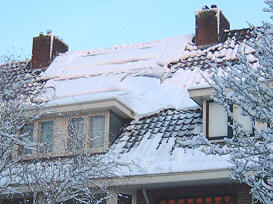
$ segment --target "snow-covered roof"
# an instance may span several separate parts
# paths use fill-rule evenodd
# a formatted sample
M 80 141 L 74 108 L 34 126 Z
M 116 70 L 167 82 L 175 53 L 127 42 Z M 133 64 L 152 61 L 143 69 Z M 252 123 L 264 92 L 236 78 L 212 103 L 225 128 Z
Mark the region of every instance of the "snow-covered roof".
M 199 48 L 191 42 L 188 43 L 183 54 L 180 59 L 176 62 L 170 63 L 168 66 L 170 70 L 168 77 L 172 77 L 174 73 L 181 69 L 186 70 L 194 70 L 195 68 L 201 71 L 206 71 L 206 73 L 210 67 L 211 69 L 211 64 L 217 63 L 217 65 L 222 66 L 225 62 L 229 62 L 238 60 L 237 56 L 239 47 L 244 49 L 243 52 L 247 55 L 250 62 L 257 62 L 257 59 L 250 55 L 256 52 L 244 43 L 247 39 L 251 38 L 250 29 L 242 29 L 240 30 L 234 30 L 226 32 L 225 38 L 222 39 L 222 42 L 204 49 Z
M 131 108 L 137 115 L 129 126 L 125 128 L 120 136 L 112 146 L 109 153 L 117 156 L 116 160 L 134 163 L 148 174 L 159 173 L 180 172 L 229 168 L 228 156 L 206 155 L 197 149 L 189 149 L 181 148 L 183 141 L 187 138 L 191 138 L 202 133 L 202 115 L 200 109 L 196 109 L 196 104 L 190 99 L 187 89 L 194 86 L 207 86 L 204 77 L 209 77 L 210 73 L 209 68 L 211 63 L 221 64 L 226 61 L 236 61 L 239 44 L 249 37 L 249 30 L 229 31 L 219 44 L 203 49 L 196 47 L 192 42 L 192 36 L 188 35 L 179 36 L 151 42 L 129 45 L 115 46 L 110 48 L 68 52 L 57 57 L 45 72 L 40 76 L 40 80 L 47 80 L 42 97 L 54 104 L 64 104 L 103 99 L 114 98 Z M 143 174 L 136 169 L 132 174 Z M 246 49 L 250 54 L 255 51 Z
M 20 93 L 27 95 L 31 98 L 36 97 L 39 92 L 43 86 L 44 85 L 44 81 L 37 81 L 37 78 L 41 72 L 41 70 L 37 69 L 32 69 L 30 65 L 30 61 L 29 60 L 21 61 L 9 61 L 8 59 L 7 63 L 0 65 L 0 69 L 2 70 L 2 74 L 5 74 L 6 76 L 3 83 L 5 83 L 5 87 L 8 91 L 9 88 L 18 86 L 23 84 L 23 87 L 19 87 L 20 89 Z M 20 82 L 25 82 L 23 83 Z
M 148 114 L 167 108 L 173 108 L 180 109 L 196 105 L 188 96 L 187 88 L 207 84 L 199 72 L 210 67 L 210 63 L 216 63 L 221 64 L 226 61 L 236 60 L 239 43 L 250 37 L 249 29 L 227 31 L 220 43 L 205 49 L 200 49 L 192 43 L 193 35 L 183 35 L 150 42 L 127 45 L 122 45 L 99 49 L 72 51 L 62 54 L 56 58 L 44 73 L 40 76 L 40 80 L 47 81 L 41 97 L 45 100 L 58 105 L 73 103 L 71 104 L 101 99 L 114 98 L 123 103 L 135 112 L 137 116 Z M 206 76 L 210 75 L 206 72 L 202 74 Z
M 60 105 L 68 100 L 78 102 L 87 98 L 91 101 L 93 96 L 97 99 L 101 97 L 103 98 L 108 97 L 117 99 L 129 107 L 138 115 L 147 114 L 167 107 L 182 108 L 195 105 L 189 98 L 186 90 L 187 86 L 191 84 L 194 79 L 189 80 L 185 73 L 182 74 L 185 80 L 178 79 L 179 76 L 164 81 L 164 77 L 168 70 L 167 64 L 178 61 L 183 54 L 185 46 L 192 40 L 192 35 L 182 35 L 152 42 L 129 45 L 124 45 L 101 49 L 68 52 L 57 57 L 44 73 L 41 75 L 40 80 L 47 80 L 42 96 L 44 100 L 57 101 Z M 191 78 L 196 76 L 190 75 Z
M 117 161 L 124 163 L 132 163 L 138 168 L 130 169 L 130 172 L 124 172 L 124 174 L 136 175 L 141 174 L 169 173 L 172 172 L 185 172 L 218 169 L 225 169 L 229 168 L 228 157 L 221 157 L 213 155 L 206 155 L 197 149 L 189 149 L 181 148 L 183 142 L 188 140 L 202 133 L 202 111 L 198 108 L 191 108 L 182 110 L 168 109 L 140 118 L 137 120 L 132 121 L 130 125 L 126 127 L 120 137 L 110 149 L 109 154 L 114 154 L 119 155 Z

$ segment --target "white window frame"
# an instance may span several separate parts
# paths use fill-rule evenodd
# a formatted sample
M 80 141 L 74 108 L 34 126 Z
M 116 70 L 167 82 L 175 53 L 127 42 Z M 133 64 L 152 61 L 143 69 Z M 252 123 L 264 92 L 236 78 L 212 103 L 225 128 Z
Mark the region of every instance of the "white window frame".
M 41 148 L 40 150 L 41 147 L 39 147 L 37 151 L 39 155 L 40 154 L 53 154 L 54 152 L 54 138 L 56 130 L 55 129 L 55 121 L 51 119 L 47 119 L 49 120 L 45 120 L 39 121 L 37 122 L 38 130 L 37 138 L 36 136 L 38 142 L 40 143 L 42 131 L 41 126 L 42 123 L 51 122 L 52 122 L 53 125 L 52 130 L 53 128 L 52 135 L 52 144 L 51 151 L 46 150 L 46 152 L 41 152 Z
M 72 116 L 68 118 L 67 119 L 67 137 L 63 139 L 65 139 L 65 148 L 67 153 L 69 148 L 68 145 L 68 144 L 70 137 L 69 133 L 70 123 L 71 120 L 80 118 L 83 119 L 83 135 L 85 135 L 85 138 L 82 143 L 82 147 L 83 151 L 85 149 L 85 145 L 87 137 L 87 133 L 86 128 L 87 124 L 86 123 L 86 117 L 82 115 L 74 115 L 76 116 Z
M 228 127 L 228 123 L 232 124 L 232 120 L 231 119 L 228 115 L 226 111 L 225 112 L 227 118 L 222 120 L 226 121 L 226 125 L 224 125 L 225 130 L 223 130 L 227 133 L 223 135 L 215 135 L 211 136 L 210 133 L 210 126 L 211 128 L 210 122 L 214 119 L 211 119 L 210 114 L 210 104 L 215 104 L 221 106 L 221 105 L 216 102 L 215 102 L 212 100 L 207 100 L 206 103 L 206 108 L 205 106 L 206 114 L 205 121 L 204 121 L 206 125 L 205 128 L 206 133 L 206 137 L 210 140 L 223 140 L 225 138 L 231 138 L 233 134 L 232 133 L 232 129 L 229 125 Z M 230 109 L 232 112 L 233 107 L 231 104 Z
M 237 122 L 241 124 L 246 133 L 252 134 L 253 132 L 252 122 L 250 117 L 248 116 L 244 116 L 241 114 L 242 110 L 239 106 L 235 105 L 233 105 L 233 111 L 234 121 Z
M 74 118 L 83 118 L 84 122 L 84 129 L 83 131 L 86 136 L 83 147 L 83 151 L 89 153 L 98 153 L 107 151 L 109 147 L 109 139 L 110 115 L 110 111 L 102 111 L 104 112 L 89 113 L 72 115 L 68 117 L 67 118 L 67 136 L 66 140 L 68 140 L 69 119 L 70 120 Z M 99 147 L 92 147 L 91 144 L 92 137 L 91 132 L 91 117 L 93 117 L 94 116 L 104 116 L 105 121 L 104 128 L 104 138 L 103 145 Z
M 52 121 L 53 122 L 53 126 L 52 151 L 40 152 L 40 148 L 38 147 L 32 150 L 32 154 L 26 155 L 19 155 L 18 148 L 20 147 L 16 147 L 17 150 L 15 155 L 24 157 L 25 159 L 38 158 L 45 158 L 59 156 L 71 156 L 72 152 L 69 153 L 67 150 L 67 144 L 69 135 L 69 120 L 75 118 L 83 118 L 84 122 L 84 129 L 83 131 L 86 137 L 83 143 L 83 152 L 90 153 L 101 153 L 107 151 L 109 148 L 109 139 L 110 117 L 110 110 L 105 110 L 107 111 L 103 111 L 92 113 L 88 112 L 79 114 L 70 114 L 66 116 L 54 118 L 47 117 L 43 119 L 33 122 L 33 141 L 40 141 L 41 132 L 41 128 L 40 123 Z M 105 135 L 104 138 L 103 145 L 99 147 L 92 147 L 90 142 L 92 137 L 91 132 L 91 116 L 104 116 L 105 121 L 104 130 Z M 63 129 L 62 130 L 61 134 L 58 134 L 59 128 Z

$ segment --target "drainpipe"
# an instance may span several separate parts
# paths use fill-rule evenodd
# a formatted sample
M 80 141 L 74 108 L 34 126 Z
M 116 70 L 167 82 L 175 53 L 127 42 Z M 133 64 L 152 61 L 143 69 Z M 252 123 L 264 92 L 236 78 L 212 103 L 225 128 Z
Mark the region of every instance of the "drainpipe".
M 146 204 L 150 204 L 147 194 L 145 189 L 142 189 L 142 192 L 144 196 Z

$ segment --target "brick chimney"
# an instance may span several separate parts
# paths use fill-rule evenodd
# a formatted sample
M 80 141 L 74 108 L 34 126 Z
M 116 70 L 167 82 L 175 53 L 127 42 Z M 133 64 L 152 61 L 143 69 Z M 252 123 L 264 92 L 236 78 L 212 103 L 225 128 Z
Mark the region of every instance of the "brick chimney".
M 203 10 L 196 11 L 195 17 L 196 19 L 196 28 L 195 41 L 197 46 L 200 47 L 208 47 L 211 45 L 219 43 L 221 38 L 224 33 L 225 30 L 229 30 L 230 28 L 230 24 L 222 12 L 216 5 L 212 5 L 211 8 L 210 8 L 206 6 L 201 9 Z
M 52 34 L 51 35 L 51 31 L 47 31 L 47 34 L 40 33 L 40 35 L 36 37 L 33 38 L 32 58 L 31 62 L 32 66 L 32 68 L 44 68 L 48 67 L 53 60 L 58 54 L 59 53 L 64 53 L 68 50 L 68 46 L 60 39 Z

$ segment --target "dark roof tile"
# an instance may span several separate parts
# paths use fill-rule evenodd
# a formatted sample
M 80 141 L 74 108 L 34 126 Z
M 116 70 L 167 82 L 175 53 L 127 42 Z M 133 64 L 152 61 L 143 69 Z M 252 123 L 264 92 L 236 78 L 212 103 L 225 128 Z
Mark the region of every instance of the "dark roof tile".
M 192 70 L 196 68 L 203 70 L 209 69 L 211 67 L 210 64 L 217 63 L 217 67 L 221 65 L 227 61 L 237 61 L 237 51 L 236 47 L 243 41 L 248 40 L 252 37 L 251 33 L 251 29 L 247 28 L 248 29 L 244 29 L 227 31 L 225 33 L 220 40 L 220 43 L 210 47 L 201 49 L 194 45 L 194 41 L 189 43 L 188 44 L 185 49 L 184 54 L 181 59 L 177 62 L 170 63 L 168 66 L 170 70 L 168 77 L 172 77 L 175 73 L 177 71 L 181 69 L 188 70 Z M 256 62 L 255 58 L 253 62 Z
M 202 129 L 202 111 L 198 108 L 191 108 L 186 110 L 166 109 L 154 114 L 138 119 L 138 121 L 133 121 L 124 131 L 116 142 L 118 142 L 124 138 L 128 135 L 130 136 L 126 141 L 123 147 L 123 152 L 128 152 L 134 147 L 140 144 L 145 135 L 147 135 L 148 139 L 152 139 L 160 137 L 158 149 L 163 142 L 169 142 L 169 138 L 175 138 L 175 143 L 172 149 L 172 151 L 176 148 L 181 146 L 184 137 L 190 138 L 196 136 Z M 131 127 L 134 123 L 140 124 L 141 123 L 146 125 L 134 125 L 135 127 L 133 130 Z
M 23 93 L 21 94 L 25 94 L 28 95 L 30 99 L 32 99 L 37 96 L 43 86 L 44 86 L 45 82 L 43 81 L 37 81 L 38 76 L 40 75 L 41 71 L 40 69 L 33 69 L 32 70 L 29 59 L 25 61 L 13 61 L 0 65 L 0 69 L 6 73 L 7 79 L 5 82 L 6 86 L 10 86 L 13 84 L 19 84 L 23 87 L 22 91 Z

